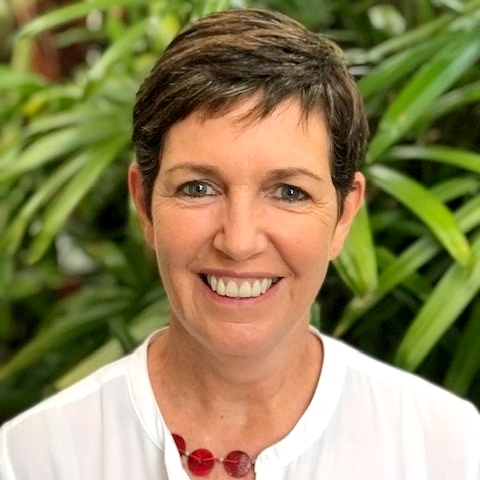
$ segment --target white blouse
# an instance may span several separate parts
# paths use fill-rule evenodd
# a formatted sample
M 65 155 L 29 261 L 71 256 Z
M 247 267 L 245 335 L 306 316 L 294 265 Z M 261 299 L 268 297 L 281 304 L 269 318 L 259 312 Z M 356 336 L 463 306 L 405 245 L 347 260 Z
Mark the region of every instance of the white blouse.
M 473 405 L 417 377 L 377 361 L 334 339 L 327 337 L 312 329 L 322 339 L 325 354 L 321 376 L 311 403 L 299 421 L 285 438 L 260 453 L 254 465 L 256 480 L 480 480 L 480 416 Z M 80 382 L 55 395 L 5 424 L 0 430 L 0 480 L 188 480 L 175 445 L 155 401 L 147 371 L 147 340 L 135 352 L 101 369 Z

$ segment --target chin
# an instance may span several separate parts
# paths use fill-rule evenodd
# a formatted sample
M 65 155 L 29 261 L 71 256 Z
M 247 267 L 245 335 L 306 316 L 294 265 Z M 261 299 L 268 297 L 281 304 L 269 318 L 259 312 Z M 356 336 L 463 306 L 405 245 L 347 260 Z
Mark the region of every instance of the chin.
M 279 343 L 279 332 L 273 332 L 267 327 L 260 327 L 258 322 L 252 323 L 238 323 L 228 322 L 221 325 L 217 324 L 210 330 L 207 328 L 203 329 L 199 336 L 199 340 L 203 347 L 214 354 L 228 357 L 245 358 L 257 357 L 271 350 Z

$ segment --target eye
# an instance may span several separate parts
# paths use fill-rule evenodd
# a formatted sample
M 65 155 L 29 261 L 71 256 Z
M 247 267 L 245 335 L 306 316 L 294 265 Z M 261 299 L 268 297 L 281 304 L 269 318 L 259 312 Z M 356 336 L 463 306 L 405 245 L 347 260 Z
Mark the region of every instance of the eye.
M 308 196 L 303 190 L 297 187 L 290 185 L 281 185 L 276 188 L 274 193 L 274 197 L 280 200 L 291 203 L 301 202 L 307 200 Z
M 211 195 L 215 195 L 216 193 L 212 186 L 206 182 L 202 181 L 192 181 L 183 184 L 179 189 L 181 193 L 189 197 L 199 198 Z

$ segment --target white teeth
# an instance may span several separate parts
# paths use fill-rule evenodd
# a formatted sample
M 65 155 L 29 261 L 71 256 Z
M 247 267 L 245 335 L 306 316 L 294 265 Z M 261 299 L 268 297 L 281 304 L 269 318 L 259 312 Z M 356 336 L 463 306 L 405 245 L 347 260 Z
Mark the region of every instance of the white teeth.
M 236 284 L 232 281 L 228 281 L 225 292 L 225 295 L 229 297 L 237 297 L 238 295 L 238 288 Z
M 251 288 L 251 296 L 253 297 L 257 297 L 263 293 L 266 293 L 264 291 L 262 292 L 261 286 L 261 282 L 259 280 L 255 280 L 255 281 L 252 287 Z
M 248 281 L 244 281 L 238 290 L 238 295 L 239 297 L 244 298 L 252 297 L 252 288 L 249 282 Z
M 265 293 L 271 286 L 275 279 L 271 278 L 257 279 L 252 281 L 246 280 L 242 281 L 239 285 L 232 280 L 226 279 L 212 275 L 207 275 L 207 281 L 212 290 L 221 296 L 225 296 L 233 298 L 252 298 L 257 297 Z
M 268 279 L 263 279 L 261 285 L 261 292 L 262 294 L 266 292 L 270 287 L 272 284 L 272 279 L 270 278 Z
M 222 296 L 225 296 L 226 294 L 226 289 L 225 284 L 221 278 L 219 279 L 218 279 L 216 287 L 216 293 Z

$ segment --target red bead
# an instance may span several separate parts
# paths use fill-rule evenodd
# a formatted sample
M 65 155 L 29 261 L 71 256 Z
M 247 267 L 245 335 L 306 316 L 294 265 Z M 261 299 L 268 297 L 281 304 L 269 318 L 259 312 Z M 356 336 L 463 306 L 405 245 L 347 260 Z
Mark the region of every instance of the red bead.
M 182 436 L 181 436 L 177 434 L 172 434 L 172 436 L 179 452 L 182 456 L 183 455 L 186 453 L 186 445 L 185 441 Z
M 240 451 L 233 451 L 228 453 L 223 461 L 224 467 L 227 473 L 231 476 L 235 478 L 240 478 L 246 476 L 249 472 L 252 467 L 252 461 L 248 454 L 244 452 Z
M 204 476 L 208 474 L 212 469 L 214 465 L 215 458 L 211 452 L 205 449 L 198 449 L 189 454 L 188 459 L 188 466 L 191 472 L 195 475 L 200 476 Z

